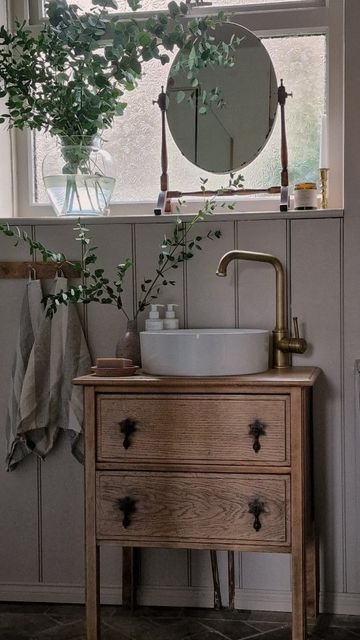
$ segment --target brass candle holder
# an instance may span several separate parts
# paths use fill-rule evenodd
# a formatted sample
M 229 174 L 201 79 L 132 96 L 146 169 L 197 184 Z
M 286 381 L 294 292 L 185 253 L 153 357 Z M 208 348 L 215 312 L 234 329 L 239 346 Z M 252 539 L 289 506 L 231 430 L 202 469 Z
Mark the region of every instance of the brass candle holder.
M 327 168 L 320 168 L 320 184 L 321 196 L 321 200 L 320 209 L 324 209 L 328 208 L 328 175 L 329 169 Z

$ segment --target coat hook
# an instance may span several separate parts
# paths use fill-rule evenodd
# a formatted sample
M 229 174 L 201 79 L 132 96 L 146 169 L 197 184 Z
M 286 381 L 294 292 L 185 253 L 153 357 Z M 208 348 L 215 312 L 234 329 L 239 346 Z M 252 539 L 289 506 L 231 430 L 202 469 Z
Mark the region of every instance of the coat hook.
M 37 279 L 37 273 L 35 268 L 33 267 L 29 267 L 28 272 L 28 280 L 29 282 Z

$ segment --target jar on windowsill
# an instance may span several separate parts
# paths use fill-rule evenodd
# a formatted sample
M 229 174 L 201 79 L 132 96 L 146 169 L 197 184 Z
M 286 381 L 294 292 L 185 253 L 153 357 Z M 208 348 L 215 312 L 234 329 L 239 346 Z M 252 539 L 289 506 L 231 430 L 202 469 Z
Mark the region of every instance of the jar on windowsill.
M 310 182 L 303 182 L 295 184 L 294 193 L 294 208 L 297 210 L 310 210 L 317 209 L 317 187 L 316 183 Z

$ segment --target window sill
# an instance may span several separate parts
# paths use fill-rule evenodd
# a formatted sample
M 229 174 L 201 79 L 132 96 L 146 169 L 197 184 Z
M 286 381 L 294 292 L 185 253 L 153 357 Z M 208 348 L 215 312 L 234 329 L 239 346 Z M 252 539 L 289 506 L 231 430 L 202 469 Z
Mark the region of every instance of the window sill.
M 232 211 L 217 213 L 207 216 L 205 220 L 210 220 L 218 222 L 224 222 L 264 220 L 286 220 L 340 218 L 344 218 L 344 210 L 339 208 L 334 208 L 305 211 L 291 210 L 285 213 L 274 209 L 266 211 Z M 87 224 L 115 224 L 124 223 L 128 224 L 151 223 L 166 223 L 174 221 L 177 214 L 164 214 L 157 216 L 148 212 L 146 213 L 138 213 L 93 217 L 82 217 L 81 221 Z M 0 223 L 4 223 L 15 224 L 20 226 L 27 225 L 56 225 L 73 224 L 77 222 L 78 217 L 70 217 L 68 218 L 43 215 L 35 217 L 6 217 L 0 218 Z M 195 215 L 194 211 L 180 214 L 181 219 L 185 221 L 190 220 Z

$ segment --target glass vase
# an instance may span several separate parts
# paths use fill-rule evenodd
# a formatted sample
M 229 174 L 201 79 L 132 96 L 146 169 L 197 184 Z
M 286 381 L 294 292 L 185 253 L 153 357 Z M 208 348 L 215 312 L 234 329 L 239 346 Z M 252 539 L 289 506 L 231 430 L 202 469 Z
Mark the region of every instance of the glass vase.
M 127 325 L 126 331 L 119 340 L 116 347 L 116 357 L 128 358 L 132 360 L 134 365 L 141 366 L 140 336 L 138 329 L 136 320 L 128 320 Z
M 44 183 L 53 208 L 58 216 L 101 216 L 108 215 L 111 196 L 115 185 L 115 181 L 112 158 L 110 154 L 101 148 L 100 138 L 78 137 L 74 136 L 70 138 L 62 138 L 56 146 L 48 152 L 43 161 L 42 170 Z

